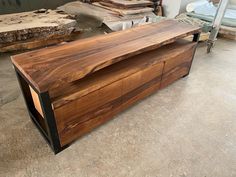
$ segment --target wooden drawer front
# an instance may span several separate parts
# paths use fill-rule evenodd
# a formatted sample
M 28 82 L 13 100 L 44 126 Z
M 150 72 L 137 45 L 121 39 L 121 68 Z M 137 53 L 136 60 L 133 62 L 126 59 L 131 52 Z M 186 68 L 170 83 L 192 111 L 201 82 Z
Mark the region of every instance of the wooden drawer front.
M 124 109 L 130 106 L 134 103 L 144 98 L 160 88 L 161 78 L 163 70 L 164 64 L 163 62 L 160 63 L 155 65 L 148 68 L 129 77 L 124 79 L 123 82 L 123 100 L 122 109 Z
M 54 110 L 55 117 L 57 122 L 58 131 L 62 133 L 68 132 L 72 128 L 74 129 L 75 127 L 91 118 L 91 115 L 99 108 L 100 108 L 105 104 L 121 97 L 122 82 L 120 81 L 121 82 L 116 82 L 112 84 L 93 92 L 77 100 L 76 100 Z M 101 108 L 99 112 L 102 112 Z M 79 131 L 81 130 L 76 130 Z
M 113 83 L 96 91 L 85 96 L 79 99 L 54 110 L 55 115 L 61 144 L 63 146 L 71 142 L 80 136 L 90 131 L 110 119 L 119 112 L 124 109 L 141 99 L 159 89 L 164 63 L 162 62 L 155 65 Z
M 179 79 L 188 74 L 191 66 L 195 48 L 195 46 L 192 46 L 187 53 L 187 49 L 181 54 L 175 57 L 165 61 L 164 71 L 163 72 L 163 76 L 161 84 L 161 88 L 163 88 L 169 85 L 175 81 Z

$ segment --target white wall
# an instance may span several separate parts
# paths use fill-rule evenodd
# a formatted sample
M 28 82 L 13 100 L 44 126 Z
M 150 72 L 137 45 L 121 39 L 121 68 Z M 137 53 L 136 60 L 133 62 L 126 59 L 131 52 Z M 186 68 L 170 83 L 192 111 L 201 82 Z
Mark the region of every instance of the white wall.
M 181 3 L 180 9 L 180 13 L 187 11 L 186 10 L 186 8 L 187 4 L 198 0 L 182 0 Z
M 182 0 L 180 10 L 181 13 L 186 11 L 186 5 L 191 2 L 196 1 L 198 0 Z M 230 2 L 229 3 L 233 5 L 236 5 L 236 0 L 230 0 Z M 165 1 L 166 0 L 164 0 L 164 1 Z
M 181 0 L 163 0 L 163 4 L 161 5 L 163 5 L 164 15 L 170 18 L 174 18 L 175 16 L 179 14 L 181 2 Z
M 191 2 L 196 1 L 198 0 L 163 0 L 163 3 L 164 15 L 170 18 L 174 18 L 176 16 L 180 13 L 185 12 L 186 8 L 186 5 Z M 230 0 L 230 4 L 232 4 L 236 5 L 236 0 Z
M 236 5 L 236 0 L 230 0 L 230 3 L 234 5 Z
M 163 0 L 163 3 L 164 15 L 170 18 L 173 18 L 179 14 L 180 12 L 184 12 L 186 7 L 186 5 L 190 2 L 195 1 L 197 0 Z

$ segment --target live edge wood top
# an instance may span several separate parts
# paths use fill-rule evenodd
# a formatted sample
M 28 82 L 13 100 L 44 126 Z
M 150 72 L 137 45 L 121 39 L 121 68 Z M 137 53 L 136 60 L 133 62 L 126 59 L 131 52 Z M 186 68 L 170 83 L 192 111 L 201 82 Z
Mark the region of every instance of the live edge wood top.
M 111 33 L 109 34 L 81 40 L 61 45 L 16 55 L 11 58 L 14 65 L 31 83 L 39 92 L 45 92 L 60 86 L 60 85 L 78 80 L 99 70 L 120 61 L 135 55 L 158 48 L 159 47 L 190 35 L 200 32 L 200 28 L 184 24 L 171 20 L 167 20 L 162 22 L 154 24 L 144 25 L 124 31 Z

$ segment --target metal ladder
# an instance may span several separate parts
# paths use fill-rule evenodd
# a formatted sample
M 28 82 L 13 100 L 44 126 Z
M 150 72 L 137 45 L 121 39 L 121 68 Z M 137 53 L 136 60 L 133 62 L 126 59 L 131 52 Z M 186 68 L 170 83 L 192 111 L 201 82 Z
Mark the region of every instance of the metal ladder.
M 217 36 L 219 32 L 220 27 L 226 11 L 229 1 L 230 0 L 220 0 L 218 8 L 214 19 L 212 24 L 212 28 L 209 38 L 207 42 L 207 53 L 210 53 L 212 49 L 214 46 L 216 39 L 217 41 Z

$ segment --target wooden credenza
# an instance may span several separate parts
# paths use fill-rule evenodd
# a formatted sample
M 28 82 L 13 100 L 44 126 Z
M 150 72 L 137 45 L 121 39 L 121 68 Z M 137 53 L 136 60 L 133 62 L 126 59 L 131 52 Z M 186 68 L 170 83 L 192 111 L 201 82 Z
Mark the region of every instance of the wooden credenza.
M 90 131 L 109 120 L 118 113 L 132 105 L 136 102 L 160 89 L 165 87 L 182 77 L 187 76 L 189 73 L 196 48 L 200 32 L 199 28 L 179 23 L 171 20 L 167 20 L 157 24 L 146 25 L 123 31 L 77 41 L 62 45 L 33 51 L 11 57 L 31 119 L 52 148 L 56 154 L 65 148 L 79 137 Z M 187 41 L 182 38 L 193 35 L 193 41 Z

